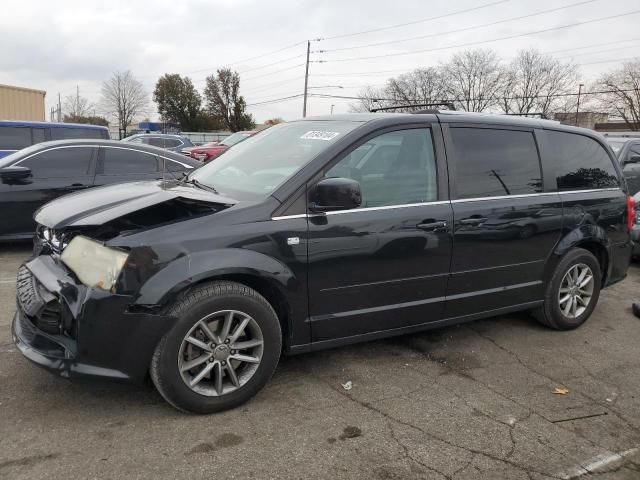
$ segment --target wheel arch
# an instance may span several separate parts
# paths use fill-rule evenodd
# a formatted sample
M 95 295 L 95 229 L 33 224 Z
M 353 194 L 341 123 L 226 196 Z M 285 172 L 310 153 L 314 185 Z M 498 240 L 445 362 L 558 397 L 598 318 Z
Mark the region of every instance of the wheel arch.
M 602 228 L 596 225 L 591 225 L 576 229 L 565 235 L 557 244 L 553 252 L 551 260 L 547 262 L 547 267 L 545 270 L 545 279 L 549 280 L 561 258 L 574 248 L 581 248 L 587 250 L 595 256 L 599 263 L 602 277 L 602 286 L 606 285 L 610 267 L 609 243 L 606 234 Z
M 290 298 L 296 294 L 306 296 L 302 291 L 302 286 L 295 275 L 288 266 L 273 258 L 258 252 L 240 249 L 221 249 L 221 250 L 202 252 L 177 258 L 154 275 L 143 285 L 135 302 L 136 306 L 153 305 L 161 309 L 172 303 L 181 295 L 197 286 L 214 281 L 233 281 L 254 289 L 268 301 L 278 316 L 281 326 L 284 345 L 288 345 L 292 331 L 293 306 Z

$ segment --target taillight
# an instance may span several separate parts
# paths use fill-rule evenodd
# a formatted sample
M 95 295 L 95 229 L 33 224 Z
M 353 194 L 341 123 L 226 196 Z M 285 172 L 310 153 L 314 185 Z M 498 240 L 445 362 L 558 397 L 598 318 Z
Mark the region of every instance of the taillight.
M 627 200 L 627 226 L 630 232 L 632 228 L 636 217 L 636 205 L 634 197 L 628 195 Z

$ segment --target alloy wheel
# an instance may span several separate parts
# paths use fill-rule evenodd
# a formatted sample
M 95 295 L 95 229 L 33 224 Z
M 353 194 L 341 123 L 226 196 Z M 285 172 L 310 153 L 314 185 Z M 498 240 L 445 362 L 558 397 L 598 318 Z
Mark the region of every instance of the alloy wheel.
M 559 306 L 562 313 L 567 318 L 574 319 L 582 315 L 589 305 L 594 289 L 594 276 L 590 267 L 582 263 L 571 266 L 562 279 L 558 295 Z
M 264 342 L 262 332 L 257 322 L 249 315 L 243 312 L 234 310 L 223 310 L 208 315 L 196 322 L 184 337 L 179 350 L 178 361 L 178 368 L 183 381 L 194 392 L 207 396 L 221 396 L 237 390 L 247 383 L 257 370 L 261 362 L 264 349 Z

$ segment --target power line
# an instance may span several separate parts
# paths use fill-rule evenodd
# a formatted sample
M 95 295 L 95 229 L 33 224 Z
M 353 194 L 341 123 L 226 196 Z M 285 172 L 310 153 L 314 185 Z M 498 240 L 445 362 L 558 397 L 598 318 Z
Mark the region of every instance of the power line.
M 306 63 L 302 63 L 271 72 L 247 78 L 242 79 L 245 80 L 250 80 L 258 78 L 263 78 L 263 77 L 279 73 L 286 71 L 306 65 L 304 64 Z
M 503 100 L 529 99 L 544 98 L 556 98 L 576 96 L 579 94 L 577 93 L 564 93 L 562 94 L 536 95 L 513 96 L 509 97 L 501 96 L 466 98 L 460 99 L 463 101 L 496 100 L 496 99 Z M 579 96 L 617 93 L 621 93 L 636 92 L 636 89 L 620 89 L 618 90 L 610 90 L 587 92 L 581 92 Z M 335 95 L 318 93 L 319 94 L 309 94 L 312 96 L 322 98 L 342 99 L 351 100 L 359 100 L 363 98 L 358 96 Z M 382 101 L 395 101 L 397 99 L 377 97 L 375 100 Z M 458 100 L 448 100 L 454 102 Z
M 516 38 L 548 32 L 593 23 L 636 14 L 640 13 L 640 9 L 620 14 L 583 21 L 529 32 L 501 37 L 480 41 L 469 42 L 453 45 L 416 50 L 405 52 L 378 55 L 359 57 L 353 57 L 329 60 L 323 62 L 340 62 L 393 57 L 409 55 L 420 53 L 430 52 L 462 47 L 478 45 Z
M 361 96 L 334 95 L 330 94 L 312 93 L 308 95 L 312 97 L 342 99 L 353 100 L 358 100 L 362 98 Z M 613 63 L 623 61 L 633 60 L 638 57 L 626 57 L 622 58 L 578 64 L 577 66 L 606 63 Z M 286 97 L 270 99 L 254 104 L 275 103 L 283 99 L 294 99 L 303 95 L 293 95 Z M 562 96 L 567 96 L 578 95 L 575 93 L 570 93 L 568 94 L 544 95 L 528 97 L 519 97 L 507 98 L 507 99 L 549 97 Z M 376 87 L 376 85 L 364 85 L 358 86 L 355 85 L 351 86 L 347 86 L 344 88 L 355 88 Z M 604 92 L 584 92 L 580 94 L 582 95 L 609 93 L 613 93 L 613 91 L 608 91 Z M 378 100 L 391 101 L 396 101 L 393 99 L 379 97 Z M 481 100 L 479 99 L 464 99 L 467 100 Z M 636 90 L 628 90 L 630 93 Z M 385 86 L 381 83 L 380 87 Z M 498 97 L 503 99 L 506 97 Z
M 303 44 L 307 41 L 301 41 L 278 49 L 252 57 L 225 64 L 226 67 L 253 60 L 260 58 L 263 58 L 292 48 Z
M 621 50 L 631 48 L 638 48 L 634 45 L 630 45 L 625 47 L 617 47 L 600 50 L 586 52 L 569 54 L 556 57 L 557 59 L 570 58 L 587 55 L 594 55 L 608 52 Z
M 342 77 L 365 76 L 381 76 L 378 74 L 399 73 L 406 73 L 417 68 L 397 68 L 389 70 L 367 71 L 334 73 L 317 73 L 313 76 L 322 77 Z M 598 44 L 593 44 L 589 45 L 558 50 L 546 51 L 540 52 L 543 54 L 551 54 L 572 51 L 601 46 L 605 46 L 635 41 L 640 41 L 640 38 L 636 38 L 632 39 L 629 39 L 611 42 L 607 42 Z M 621 48 L 627 48 L 626 46 Z M 564 58 L 563 56 L 558 58 Z
M 294 56 L 283 59 L 267 64 L 241 71 L 238 73 L 245 73 L 260 69 L 265 68 L 282 63 L 305 56 L 305 54 L 300 54 Z
M 291 99 L 303 97 L 305 95 L 302 93 L 300 94 L 293 95 L 291 96 L 285 97 L 253 103 L 245 105 L 248 107 L 250 106 L 265 105 L 263 104 L 277 103 Z M 313 97 L 315 95 L 309 94 Z
M 361 35 L 376 32 L 398 28 L 406 26 L 418 24 L 440 19 L 482 9 L 504 3 L 508 2 L 510 0 L 499 0 L 494 2 L 445 14 L 404 23 L 387 26 L 358 32 L 337 35 L 326 37 L 322 37 L 316 40 L 318 41 L 325 40 L 331 40 L 339 38 L 343 38 Z
M 576 96 L 579 93 L 565 93 L 563 94 L 535 95 L 523 96 L 501 97 L 503 96 L 491 97 L 466 98 L 462 101 L 495 100 L 508 100 L 525 99 L 548 98 L 556 98 Z M 282 102 L 302 97 L 305 94 L 296 94 L 294 95 L 257 102 L 245 105 L 248 107 Z M 318 98 L 340 99 L 349 100 L 359 100 L 363 97 L 355 96 L 337 95 L 317 93 L 311 93 L 307 96 Z M 616 93 L 620 93 L 637 92 L 633 89 L 622 89 L 620 90 L 610 90 L 587 92 L 581 92 L 580 96 Z M 394 101 L 397 99 L 377 97 L 376 101 Z M 449 100 L 453 102 L 455 100 Z
M 291 82 L 295 80 L 300 80 L 304 78 L 304 75 L 295 77 L 266 84 L 262 84 L 256 88 L 252 88 L 250 87 L 246 89 L 242 88 L 243 92 L 250 91 L 253 93 L 260 91 L 267 90 L 275 86 L 279 86 L 286 83 Z
M 595 2 L 596 0 L 585 0 L 576 3 L 519 16 L 477 25 L 441 32 L 417 36 L 396 40 L 392 40 L 361 45 L 344 47 L 317 51 L 317 53 L 321 53 L 341 51 L 373 47 L 391 44 L 442 36 L 444 35 L 463 32 L 514 21 L 550 13 L 569 8 Z
M 595 47 L 612 45 L 615 44 L 624 43 L 634 41 L 640 41 L 640 38 L 635 38 L 631 39 L 624 40 L 595 44 L 594 44 L 577 47 L 567 49 L 563 49 L 544 52 L 549 54 L 556 53 L 560 53 L 568 51 L 577 50 Z
M 629 57 L 617 59 L 598 61 L 591 62 L 579 64 L 577 65 L 589 65 L 598 64 L 611 63 L 615 63 L 625 61 L 629 61 L 636 60 L 640 57 L 637 56 L 633 57 Z

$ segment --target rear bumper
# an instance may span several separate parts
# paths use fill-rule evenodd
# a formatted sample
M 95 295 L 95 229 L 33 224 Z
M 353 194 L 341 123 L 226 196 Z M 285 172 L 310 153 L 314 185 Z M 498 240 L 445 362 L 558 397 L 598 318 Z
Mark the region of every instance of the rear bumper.
M 146 376 L 153 352 L 159 340 L 172 324 L 173 317 L 146 313 L 130 312 L 129 308 L 133 301 L 132 297 L 88 288 L 74 280 L 63 266 L 50 256 L 38 256 L 21 267 L 19 276 L 17 310 L 12 325 L 13 342 L 26 358 L 40 366 L 63 377 L 102 377 L 131 381 L 142 381 Z

